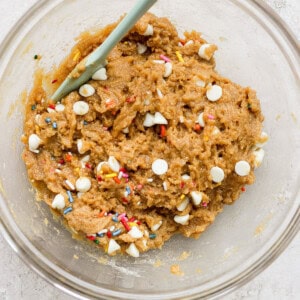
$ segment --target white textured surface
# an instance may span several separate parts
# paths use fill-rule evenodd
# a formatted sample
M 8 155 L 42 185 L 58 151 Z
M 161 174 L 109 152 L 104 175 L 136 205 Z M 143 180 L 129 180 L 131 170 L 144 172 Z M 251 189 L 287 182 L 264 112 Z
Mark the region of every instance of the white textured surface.
M 298 235 L 288 248 L 271 266 L 248 284 L 224 298 L 226 300 L 237 300 L 241 299 L 260 300 L 268 299 L 275 300 L 292 300 L 300 299 L 300 234 Z M 0 234 L 0 251 L 2 259 L 0 261 L 0 300 L 8 300 L 21 299 L 29 300 L 49 299 L 68 300 L 73 298 L 66 295 L 42 279 L 26 266 L 6 243 Z M 0 0 L 0 42 L 11 27 L 16 21 L 36 0 Z M 275 9 L 293 30 L 300 41 L 300 0 L 263 0 Z

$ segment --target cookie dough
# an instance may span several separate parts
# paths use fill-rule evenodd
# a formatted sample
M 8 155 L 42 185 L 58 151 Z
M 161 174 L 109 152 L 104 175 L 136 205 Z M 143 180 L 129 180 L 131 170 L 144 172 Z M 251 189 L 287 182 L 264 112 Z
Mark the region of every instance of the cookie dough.
M 109 254 L 126 253 L 137 258 L 141 252 L 159 248 L 176 233 L 189 237 L 197 238 L 214 220 L 225 204 L 231 204 L 239 197 L 245 185 L 254 183 L 254 168 L 261 163 L 263 153 L 259 146 L 268 138 L 262 131 L 263 117 L 256 94 L 252 89 L 242 87 L 215 72 L 214 53 L 218 47 L 206 42 L 197 31 L 186 32 L 184 38 L 180 38 L 175 28 L 167 18 L 160 18 L 148 13 L 134 27 L 131 31 L 114 49 L 107 58 L 107 64 L 98 70 L 89 82 L 67 96 L 58 103 L 51 103 L 43 86 L 51 85 L 56 88 L 78 63 L 105 40 L 116 24 L 109 25 L 95 34 L 84 33 L 69 55 L 51 75 L 37 74 L 33 89 L 29 95 L 25 119 L 23 141 L 25 145 L 23 156 L 29 178 L 37 190 L 39 197 L 65 218 L 67 225 L 74 231 L 92 241 Z

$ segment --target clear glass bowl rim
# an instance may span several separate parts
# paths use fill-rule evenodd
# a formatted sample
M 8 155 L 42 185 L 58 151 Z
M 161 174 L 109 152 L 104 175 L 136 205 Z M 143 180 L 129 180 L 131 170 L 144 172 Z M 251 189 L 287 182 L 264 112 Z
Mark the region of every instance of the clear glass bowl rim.
M 300 207 L 297 208 L 294 215 L 286 229 L 268 251 L 246 270 L 235 277 L 201 294 L 195 288 L 183 291 L 182 293 L 149 294 L 133 294 L 122 292 L 114 292 L 99 288 L 97 295 L 92 292 L 88 292 L 87 289 L 83 290 L 78 287 L 79 279 L 73 277 L 68 274 L 69 279 L 64 276 L 66 272 L 57 267 L 43 256 L 39 252 L 25 237 L 17 226 L 10 218 L 10 212 L 0 194 L 0 230 L 4 238 L 21 259 L 33 270 L 48 282 L 66 293 L 80 299 L 89 299 L 92 297 L 106 297 L 102 299 L 180 299 L 197 299 L 201 297 L 219 298 L 229 293 L 245 284 L 255 277 L 270 265 L 287 247 L 300 230 Z M 259 11 L 273 23 L 289 43 L 290 47 L 300 60 L 300 46 L 298 41 L 285 22 L 266 4 L 260 0 L 243 0 L 240 2 L 247 2 Z M 30 16 L 47 4 L 49 4 L 49 0 L 41 0 L 29 8 L 25 14 L 18 20 L 3 40 L 0 46 L 0 58 L 8 47 L 13 38 Z M 58 278 L 64 277 L 64 282 Z M 236 2 L 236 0 L 231 1 Z

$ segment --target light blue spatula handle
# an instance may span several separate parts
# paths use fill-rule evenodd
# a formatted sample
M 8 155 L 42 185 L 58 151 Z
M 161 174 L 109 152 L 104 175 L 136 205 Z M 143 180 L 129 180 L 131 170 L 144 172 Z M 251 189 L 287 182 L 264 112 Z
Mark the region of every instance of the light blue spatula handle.
M 132 9 L 123 19 L 102 44 L 89 55 L 85 63 L 85 69 L 78 78 L 73 78 L 72 73 L 77 73 L 77 67 L 72 71 L 51 97 L 52 101 L 56 102 L 68 94 L 72 91 L 78 88 L 83 84 L 89 80 L 92 76 L 104 63 L 106 58 L 111 51 L 115 46 L 128 32 L 136 23 L 149 9 L 157 0 L 137 0 L 136 4 Z

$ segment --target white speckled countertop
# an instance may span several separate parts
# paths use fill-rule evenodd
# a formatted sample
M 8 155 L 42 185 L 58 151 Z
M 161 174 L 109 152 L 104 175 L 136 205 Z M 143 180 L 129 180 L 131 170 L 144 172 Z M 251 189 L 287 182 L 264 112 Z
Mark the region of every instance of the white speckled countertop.
M 300 299 L 300 235 L 298 235 L 281 256 L 267 269 L 249 283 L 223 299 L 228 300 L 237 300 L 241 299 L 258 300 L 270 299 L 275 300 L 292 300 Z M 0 235 L 0 251 L 1 255 L 0 266 L 0 300 L 28 299 L 33 300 L 47 299 L 68 300 L 73 298 L 65 294 L 49 284 L 38 276 L 21 261 Z M 0 42 L 11 27 L 17 20 L 36 0 L 0 0 Z M 272 6 L 289 25 L 300 41 L 300 0 L 263 0 L 267 3 Z

